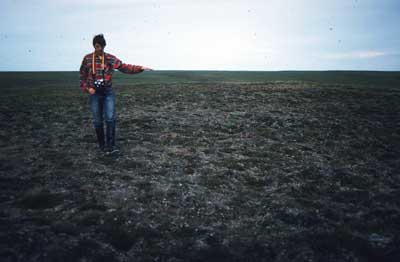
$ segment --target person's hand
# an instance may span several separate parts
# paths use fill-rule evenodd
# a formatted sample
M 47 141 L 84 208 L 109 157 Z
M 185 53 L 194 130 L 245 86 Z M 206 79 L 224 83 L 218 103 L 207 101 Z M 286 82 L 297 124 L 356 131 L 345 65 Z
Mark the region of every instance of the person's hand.
M 142 66 L 141 65 L 141 69 L 145 71 L 152 71 L 154 70 L 148 67 Z
M 91 95 L 95 93 L 95 89 L 93 88 L 89 88 L 88 91 Z

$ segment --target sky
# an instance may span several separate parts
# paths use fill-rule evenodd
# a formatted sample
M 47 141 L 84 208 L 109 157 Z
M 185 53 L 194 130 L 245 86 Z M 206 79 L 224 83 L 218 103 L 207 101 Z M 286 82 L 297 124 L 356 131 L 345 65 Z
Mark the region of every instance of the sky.
M 0 71 L 78 71 L 84 55 L 93 52 L 92 40 L 95 34 L 103 33 L 107 42 L 105 51 L 116 56 L 125 63 L 147 66 L 157 70 L 226 70 L 265 71 L 288 70 L 361 70 L 400 71 L 400 0 L 204 0 L 200 1 L 188 0 L 132 0 L 116 1 L 104 0 L 92 1 L 70 0 L 0 0 Z

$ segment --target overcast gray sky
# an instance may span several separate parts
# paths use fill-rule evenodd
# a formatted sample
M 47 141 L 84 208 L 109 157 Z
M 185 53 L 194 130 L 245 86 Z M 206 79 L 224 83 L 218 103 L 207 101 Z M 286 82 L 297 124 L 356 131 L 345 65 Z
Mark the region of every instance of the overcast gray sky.
M 89 1 L 67 0 L 1 0 L 0 5 L 0 60 L 0 71 L 78 71 L 83 56 L 93 51 L 92 39 L 95 34 L 104 33 L 107 43 L 106 52 L 112 53 L 126 63 L 149 66 L 157 70 L 374 70 L 400 70 L 400 1 L 396 0 L 299 0 L 295 1 L 283 0 L 231 0 L 227 1 L 215 0 L 190 1 L 178 0 L 146 1 L 139 0 L 111 1 L 107 0 Z

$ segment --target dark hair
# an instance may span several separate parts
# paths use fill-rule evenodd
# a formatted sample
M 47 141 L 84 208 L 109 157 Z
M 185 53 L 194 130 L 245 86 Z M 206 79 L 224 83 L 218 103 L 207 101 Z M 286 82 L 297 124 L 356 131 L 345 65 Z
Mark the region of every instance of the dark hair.
M 99 34 L 95 36 L 94 35 L 93 41 L 93 45 L 94 47 L 96 43 L 100 44 L 103 48 L 106 46 L 106 42 L 104 38 L 103 34 Z

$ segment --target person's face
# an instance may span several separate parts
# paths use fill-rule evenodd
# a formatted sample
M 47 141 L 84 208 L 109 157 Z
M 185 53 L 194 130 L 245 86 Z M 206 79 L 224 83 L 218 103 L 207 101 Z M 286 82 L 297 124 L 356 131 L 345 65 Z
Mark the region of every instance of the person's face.
M 95 50 L 95 53 L 98 54 L 98 55 L 103 53 L 104 49 L 100 44 L 96 43 L 94 46 Z

